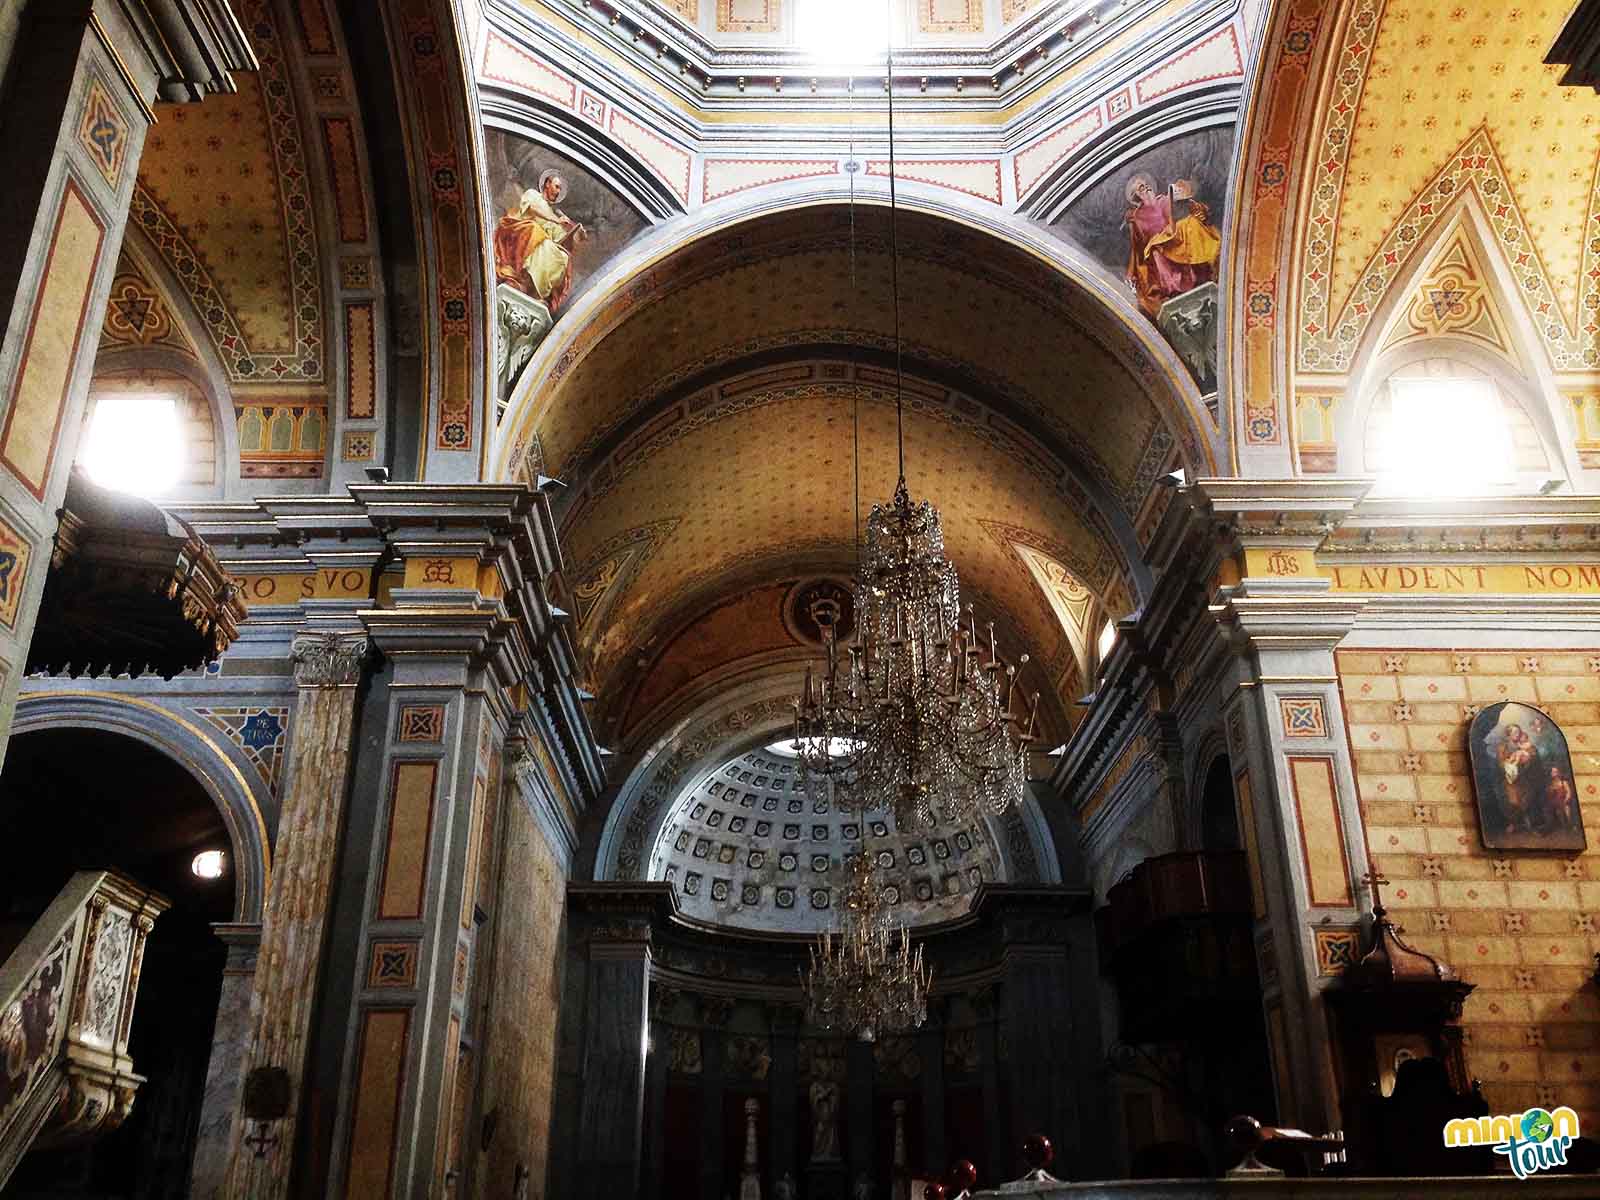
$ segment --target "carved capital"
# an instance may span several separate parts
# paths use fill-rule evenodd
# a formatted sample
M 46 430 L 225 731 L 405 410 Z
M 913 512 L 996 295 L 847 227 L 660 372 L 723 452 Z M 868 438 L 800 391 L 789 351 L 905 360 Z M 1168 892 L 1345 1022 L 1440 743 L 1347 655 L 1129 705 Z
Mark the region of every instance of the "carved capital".
M 354 686 L 359 680 L 362 666 L 369 648 L 368 638 L 361 634 L 329 633 L 298 634 L 293 643 L 291 657 L 294 663 L 297 684 L 302 687 L 333 687 Z

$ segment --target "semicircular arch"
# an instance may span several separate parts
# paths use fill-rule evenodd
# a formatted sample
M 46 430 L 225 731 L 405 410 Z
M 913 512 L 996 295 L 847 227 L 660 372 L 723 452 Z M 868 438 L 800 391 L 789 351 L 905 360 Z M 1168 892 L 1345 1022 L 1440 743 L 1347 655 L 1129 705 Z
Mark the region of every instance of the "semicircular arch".
M 792 664 L 785 664 L 712 698 L 692 712 L 657 726 L 645 749 L 635 756 L 613 798 L 594 848 L 592 878 L 601 881 L 644 880 L 649 870 L 651 855 L 666 824 L 681 800 L 703 777 L 753 749 L 780 739 L 792 728 L 793 702 L 800 680 Z M 999 818 L 985 817 L 1005 881 L 1011 882 L 1059 882 L 1060 861 L 1031 789 L 1017 808 Z
M 674 257 L 724 240 L 734 248 L 752 246 L 748 234 L 762 221 L 809 210 L 846 206 L 853 200 L 864 209 L 886 209 L 888 190 L 863 180 L 853 195 L 846 187 L 812 180 L 772 185 L 704 206 L 692 214 L 656 225 L 608 263 L 569 304 L 569 308 L 527 365 L 509 396 L 489 465 L 489 479 L 511 479 L 523 468 L 520 459 L 534 429 L 576 367 L 637 310 L 674 284 Z M 1078 248 L 1019 217 L 1001 211 L 985 212 L 954 201 L 928 186 L 902 180 L 896 189 L 900 211 L 947 224 L 950 235 L 976 235 L 1036 266 L 1056 297 L 1082 302 L 1082 312 L 1097 319 L 1109 351 L 1138 378 L 1141 391 L 1161 415 L 1187 464 L 1196 472 L 1214 473 L 1225 458 L 1222 436 L 1208 414 L 1196 383 L 1173 350 L 1102 268 Z
M 163 752 L 189 772 L 211 798 L 230 836 L 236 873 L 234 920 L 259 924 L 263 918 L 271 855 L 270 837 L 258 794 L 243 771 L 214 739 L 179 714 L 141 698 L 100 693 L 51 691 L 20 697 L 11 731 L 14 736 L 38 730 L 91 729 L 127 736 Z

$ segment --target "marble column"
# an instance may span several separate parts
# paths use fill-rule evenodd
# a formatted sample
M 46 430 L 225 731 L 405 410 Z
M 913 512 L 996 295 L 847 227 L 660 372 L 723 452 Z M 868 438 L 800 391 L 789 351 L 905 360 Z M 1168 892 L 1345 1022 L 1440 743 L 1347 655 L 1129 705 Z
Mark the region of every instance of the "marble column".
M 759 1165 L 759 1153 L 756 1122 L 760 1106 L 759 1101 L 754 1098 L 747 1098 L 743 1105 L 745 1119 L 744 1146 L 739 1191 L 739 1200 L 763 1200 Z
M 158 100 L 198 100 L 210 93 L 235 90 L 228 71 L 254 68 L 256 61 L 225 0 L 34 0 L 24 5 L 14 44 L 2 45 L 5 103 L 0 106 L 0 143 L 6 148 L 6 179 L 0 195 L 0 442 L 0 620 L 0 757 L 4 747 L 49 562 L 58 509 L 64 495 L 144 140 Z
M 230 923 L 212 925 L 216 934 L 228 947 L 204 1092 L 191 1177 L 190 1196 L 195 1200 L 213 1200 L 221 1194 L 226 1179 L 234 1116 L 239 1104 L 244 1059 L 252 1030 L 250 1008 L 261 933 L 260 924 Z
M 645 1148 L 643 1200 L 657 1200 L 662 1194 L 664 1181 L 666 1092 L 669 1073 L 671 1030 L 663 1021 L 678 1001 L 679 992 L 653 983 L 650 988 L 650 1023 L 646 1072 L 646 1124 L 650 1132 L 648 1143 Z
M 354 713 L 368 642 L 364 635 L 320 632 L 295 638 L 292 654 L 299 688 L 295 720 L 250 1013 L 252 1029 L 245 1061 L 246 1073 L 258 1067 L 279 1067 L 288 1072 L 291 1094 L 288 1117 L 273 1123 L 263 1154 L 244 1146 L 243 1139 L 252 1132 L 241 1113 L 234 1122 L 232 1161 L 225 1194 L 238 1200 L 277 1200 L 288 1195 L 312 1015 L 320 973 L 331 887 L 339 845 L 351 757 Z
M 1078 1161 L 1079 1122 L 1071 1093 L 1074 1080 L 1070 1033 L 1062 1026 L 1071 1006 L 1072 991 L 1064 945 L 1008 945 L 1004 956 L 1004 1019 L 1010 1053 L 1008 1064 L 1011 1093 L 1010 1142 L 1019 1148 L 1025 1137 L 1036 1132 L 1048 1136 L 1057 1150 L 1057 1177 L 1078 1177 L 1072 1166 Z
M 846 1041 L 846 1102 L 850 1129 L 848 1151 L 851 1195 L 856 1181 L 864 1174 L 869 1180 L 873 1178 L 875 1162 L 874 1083 L 874 1044 L 851 1038 Z
M 628 1200 L 636 1195 L 640 1180 L 644 1086 L 644 1048 L 647 1025 L 647 996 L 650 955 L 649 926 L 641 921 L 634 936 L 628 934 L 636 923 L 623 923 L 622 937 L 614 939 L 596 930 L 590 941 L 578 1145 L 578 1160 L 575 1180 L 578 1200 Z

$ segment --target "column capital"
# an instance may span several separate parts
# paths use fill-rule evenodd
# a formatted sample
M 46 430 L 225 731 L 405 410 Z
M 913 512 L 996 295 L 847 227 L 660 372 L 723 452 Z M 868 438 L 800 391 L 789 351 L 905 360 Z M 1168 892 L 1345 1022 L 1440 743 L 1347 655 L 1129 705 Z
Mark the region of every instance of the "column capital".
M 318 631 L 297 634 L 293 641 L 291 653 L 297 684 L 302 687 L 352 687 L 358 682 L 370 644 L 365 634 Z

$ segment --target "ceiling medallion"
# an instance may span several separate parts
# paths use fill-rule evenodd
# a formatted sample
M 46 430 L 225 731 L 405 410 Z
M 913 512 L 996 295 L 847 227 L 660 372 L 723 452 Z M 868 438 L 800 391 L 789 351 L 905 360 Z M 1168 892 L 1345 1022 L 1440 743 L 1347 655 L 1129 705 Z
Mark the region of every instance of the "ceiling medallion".
M 784 619 L 789 632 L 798 640 L 814 646 L 824 646 L 829 627 L 838 641 L 848 642 L 855 629 L 855 608 L 854 595 L 848 580 L 824 577 L 804 580 L 791 588 L 785 600 Z

